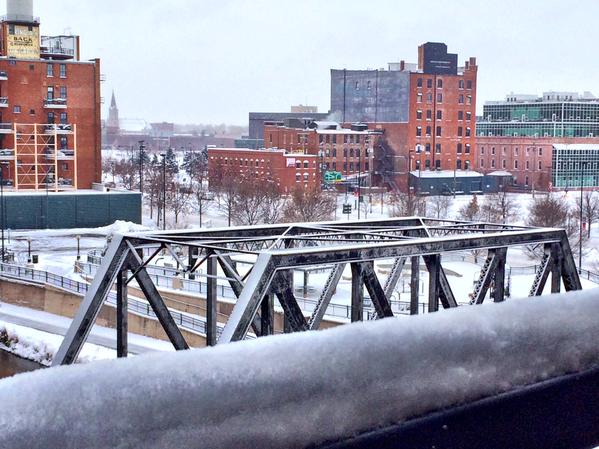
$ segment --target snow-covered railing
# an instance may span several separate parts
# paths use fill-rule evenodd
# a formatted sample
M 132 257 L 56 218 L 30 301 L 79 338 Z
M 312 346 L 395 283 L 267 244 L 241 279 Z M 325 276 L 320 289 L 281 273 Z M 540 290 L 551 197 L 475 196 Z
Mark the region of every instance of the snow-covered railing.
M 4 263 L 0 263 L 0 276 L 12 278 L 24 281 L 31 281 L 51 285 L 83 296 L 89 288 L 89 284 L 78 281 L 45 271 L 14 265 Z M 169 309 L 171 315 L 177 324 L 183 329 L 205 335 L 206 333 L 206 324 L 203 318 L 198 317 L 172 309 Z M 145 301 L 130 297 L 128 298 L 128 311 L 153 319 L 157 319 L 150 305 Z M 107 304 L 116 307 L 116 293 L 110 292 L 106 301 Z M 217 335 L 222 331 L 222 325 L 217 326 Z
M 147 265 L 146 269 L 152 280 L 157 287 L 181 290 L 185 292 L 204 295 L 207 295 L 207 283 L 199 280 L 194 280 L 181 277 L 181 272 L 173 268 L 151 265 Z M 338 318 L 351 319 L 351 305 L 339 304 L 331 302 L 327 308 L 326 315 Z M 303 311 L 311 313 L 315 310 L 318 301 L 315 299 L 298 296 L 296 298 Z M 393 311 L 395 314 L 409 314 L 409 310 L 410 303 L 406 301 L 389 300 Z M 236 300 L 237 298 L 230 286 L 219 284 L 217 287 L 217 294 L 219 297 Z M 88 262 L 77 261 L 77 265 L 83 273 L 93 276 L 98 268 L 97 264 L 89 262 L 89 255 Z M 365 295 L 365 299 L 364 318 L 367 319 L 376 312 L 367 295 Z M 419 304 L 419 313 L 427 313 L 427 304 Z
M 0 447 L 15 449 L 136 447 L 285 448 L 441 447 L 446 448 L 585 448 L 599 445 L 597 386 L 599 382 L 599 299 L 591 290 L 524 300 L 512 300 L 483 307 L 464 307 L 402 320 L 386 319 L 368 323 L 357 323 L 319 332 L 303 332 L 198 350 L 147 354 L 131 358 L 40 370 L 0 381 L 0 402 L 5 412 L 0 414 Z

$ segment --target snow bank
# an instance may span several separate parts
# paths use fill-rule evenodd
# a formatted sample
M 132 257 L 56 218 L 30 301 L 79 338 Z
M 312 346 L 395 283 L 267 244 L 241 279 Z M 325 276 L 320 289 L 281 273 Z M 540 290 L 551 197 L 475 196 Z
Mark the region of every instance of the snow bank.
M 102 361 L 80 366 L 61 367 L 22 375 L 0 381 L 0 404 L 11 413 L 0 413 L 0 447 L 23 448 L 137 447 L 236 448 L 302 447 L 309 443 L 350 435 L 452 405 L 474 400 L 565 373 L 583 370 L 599 363 L 599 298 L 593 291 L 512 301 L 481 307 L 465 307 L 445 312 L 399 320 L 393 319 L 344 326 L 331 330 L 279 336 L 184 352 L 142 356 L 126 360 Z
M 23 237 L 29 237 L 33 241 L 40 238 L 55 237 L 59 237 L 66 236 L 71 237 L 76 235 L 85 236 L 103 236 L 112 235 L 116 233 L 123 234 L 146 231 L 151 230 L 146 226 L 127 221 L 117 220 L 113 224 L 101 227 L 91 228 L 79 228 L 57 229 L 36 230 L 24 231 L 14 231 L 10 234 L 16 239 Z
M 4 321 L 0 321 L 0 350 L 5 350 L 23 358 L 31 360 L 46 366 L 50 366 L 54 357 L 63 339 L 63 336 L 50 333 L 10 323 Z M 116 356 L 116 352 L 111 349 L 88 343 L 84 345 L 77 363 L 88 363 L 95 360 L 113 358 Z

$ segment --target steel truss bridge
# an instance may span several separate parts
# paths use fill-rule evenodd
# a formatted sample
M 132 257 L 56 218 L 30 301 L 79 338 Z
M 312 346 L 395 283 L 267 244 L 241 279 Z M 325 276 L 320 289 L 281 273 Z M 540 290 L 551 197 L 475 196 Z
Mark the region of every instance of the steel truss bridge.
M 274 334 L 274 301 L 275 297 L 284 311 L 284 332 L 294 332 L 318 329 L 346 265 L 351 267 L 351 321 L 362 321 L 364 314 L 364 287 L 368 292 L 378 319 L 393 316 L 389 299 L 404 267 L 411 270 L 411 313 L 418 313 L 418 288 L 421 257 L 429 273 L 428 310 L 433 312 L 458 306 L 442 265 L 442 254 L 463 251 L 481 251 L 486 257 L 471 298 L 470 304 L 482 304 L 489 292 L 495 302 L 505 301 L 505 270 L 507 251 L 511 247 L 536 246 L 541 257 L 529 296 L 540 296 L 551 274 L 551 293 L 559 292 L 562 284 L 567 291 L 581 289 L 581 284 L 565 231 L 561 229 L 537 228 L 487 223 L 407 217 L 379 220 L 288 224 L 211 229 L 207 230 L 146 232 L 114 236 L 53 363 L 57 365 L 74 363 L 104 302 L 115 287 L 117 298 L 117 357 L 127 356 L 127 284 L 135 280 L 174 347 L 179 351 L 189 347 L 146 268 L 159 254 L 169 253 L 177 262 L 182 272 L 193 273 L 204 266 L 207 273 L 206 315 L 206 345 L 223 344 L 255 336 Z M 332 267 L 312 315 L 306 319 L 294 295 L 293 274 L 294 269 L 321 266 Z M 238 299 L 223 329 L 217 325 L 217 296 L 218 266 Z M 374 268 L 374 261 L 394 259 L 388 278 L 382 284 Z M 240 255 L 254 260 L 252 268 L 242 276 L 237 269 L 234 258 Z

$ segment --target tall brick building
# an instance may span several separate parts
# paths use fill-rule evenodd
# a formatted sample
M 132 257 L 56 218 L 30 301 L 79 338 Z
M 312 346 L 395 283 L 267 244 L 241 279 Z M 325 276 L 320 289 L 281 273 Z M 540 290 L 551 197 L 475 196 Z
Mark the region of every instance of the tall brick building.
M 80 61 L 79 36 L 40 36 L 40 19 L 33 16 L 32 1 L 8 1 L 7 15 L 2 17 L 0 24 L 0 164 L 4 186 L 12 186 L 16 190 L 65 190 L 91 188 L 93 183 L 101 181 L 100 70 L 100 60 Z
M 393 188 L 407 188 L 409 170 L 467 170 L 474 167 L 476 91 L 477 75 L 476 58 L 471 58 L 460 68 L 457 62 L 457 54 L 448 53 L 446 44 L 428 42 L 418 47 L 418 64 L 410 64 L 403 61 L 388 64 L 388 70 L 331 70 L 331 114 L 342 122 L 367 122 L 371 128 L 383 131 L 380 147 L 375 150 L 375 171 L 382 183 L 388 184 Z

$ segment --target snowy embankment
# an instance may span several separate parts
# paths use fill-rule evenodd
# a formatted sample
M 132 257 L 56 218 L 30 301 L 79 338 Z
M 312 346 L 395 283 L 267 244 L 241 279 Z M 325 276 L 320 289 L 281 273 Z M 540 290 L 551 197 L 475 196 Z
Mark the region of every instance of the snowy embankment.
M 31 360 L 46 366 L 50 366 L 54 357 L 64 337 L 22 326 L 0 321 L 0 350 L 4 350 L 10 352 L 23 358 Z M 95 360 L 112 358 L 116 357 L 116 352 L 110 349 L 87 343 L 84 347 L 78 359 L 78 363 L 86 363 Z
M 135 447 L 154 448 L 175 447 L 199 448 L 302 447 L 312 442 L 344 437 L 458 404 L 465 403 L 546 379 L 599 365 L 599 298 L 591 291 L 456 309 L 402 320 L 390 319 L 344 326 L 332 330 L 284 335 L 197 350 L 152 355 L 59 368 L 24 374 L 0 381 L 0 402 L 9 413 L 0 414 L 0 447 L 22 448 Z

